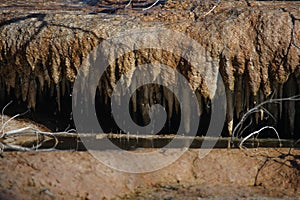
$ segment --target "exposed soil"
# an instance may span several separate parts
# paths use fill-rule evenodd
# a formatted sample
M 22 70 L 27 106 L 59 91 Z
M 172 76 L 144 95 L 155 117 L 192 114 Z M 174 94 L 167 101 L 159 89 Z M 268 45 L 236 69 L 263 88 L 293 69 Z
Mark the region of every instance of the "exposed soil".
M 130 199 L 254 199 L 272 199 L 276 198 L 293 199 L 300 199 L 299 181 L 300 163 L 299 150 L 292 150 L 290 156 L 287 149 L 252 149 L 245 152 L 238 149 L 215 149 L 203 159 L 198 159 L 198 150 L 190 150 L 177 161 L 164 169 L 152 173 L 142 174 L 131 174 L 115 171 L 103 165 L 87 152 L 58 152 L 38 153 L 6 152 L 1 154 L 0 179 L 0 199 L 109 199 L 113 198 Z M 249 156 L 250 152 L 255 155 Z
M 299 5 L 295 3 L 251 3 L 250 7 L 243 1 L 222 2 L 207 18 L 203 16 L 214 4 L 207 6 L 188 4 L 183 1 L 169 1 L 143 13 L 140 7 L 132 10 L 104 8 L 90 1 L 77 1 L 83 4 L 58 3 L 45 3 L 41 1 L 32 2 L 16 0 L 0 4 L 2 13 L 0 21 L 1 43 L 1 69 L 0 100 L 14 96 L 21 101 L 25 101 L 29 107 L 38 109 L 42 104 L 36 104 L 36 100 L 47 102 L 57 100 L 57 107 L 63 110 L 65 106 L 60 101 L 63 95 L 69 96 L 72 83 L 87 53 L 104 38 L 120 32 L 125 28 L 146 27 L 159 22 L 165 23 L 168 28 L 186 33 L 201 43 L 217 60 L 220 64 L 219 68 L 226 83 L 227 93 L 235 92 L 235 98 L 229 99 L 228 124 L 232 121 L 233 115 L 237 118 L 255 104 L 268 99 L 270 94 L 278 90 L 274 97 L 279 98 L 299 94 L 300 89 L 299 74 L 299 35 L 296 30 L 299 25 Z M 163 169 L 151 173 L 139 174 L 132 174 L 116 171 L 104 165 L 88 152 L 1 152 L 0 157 L 0 199 L 156 199 L 284 199 L 300 199 L 300 149 L 288 149 L 260 148 L 247 150 L 233 149 L 213 149 L 205 158 L 199 159 L 199 149 L 188 150 L 180 159 Z M 288 133 L 297 132 L 297 121 L 299 117 L 299 104 L 292 103 L 268 108 L 279 118 L 283 116 L 291 126 L 284 127 Z M 163 52 L 151 52 L 163 63 L 170 60 L 172 66 L 177 66 L 183 72 L 191 70 L 177 58 Z M 27 121 L 17 121 L 13 120 L 4 131 L 19 129 L 30 125 L 37 129 L 48 131 L 46 127 Z M 106 91 L 110 91 L 110 83 L 115 84 L 115 73 L 108 71 L 108 80 L 101 88 Z M 130 54 L 128 58 L 139 58 L 138 62 L 142 63 L 151 58 L 143 57 L 148 51 L 134 56 Z M 66 41 L 70 41 L 71 50 L 65 47 Z M 121 63 L 111 68 L 123 69 Z M 140 153 L 150 149 L 135 149 Z M 52 41 L 58 47 L 52 49 Z M 200 82 L 191 76 L 189 80 Z M 111 24 L 117 29 L 112 31 Z M 132 8 L 139 5 L 133 3 Z M 203 88 L 197 89 L 205 93 Z M 51 48 L 39 48 L 42 46 Z M 231 49 L 230 52 L 223 49 Z M 142 102 L 143 98 L 137 101 Z
M 206 157 L 199 159 L 199 152 L 204 150 L 194 149 L 188 150 L 180 159 L 167 167 L 151 173 L 135 174 L 126 173 L 114 170 L 106 166 L 96 159 L 88 152 L 59 151 L 53 152 L 1 152 L 0 157 L 0 199 L 272 199 L 276 198 L 291 199 L 300 199 L 300 193 L 300 149 L 288 149 L 260 148 L 247 150 L 233 149 L 213 149 Z M 5 131 L 13 130 L 29 126 L 44 131 L 48 131 L 45 127 L 27 120 L 14 119 L 7 123 Z M 135 149 L 136 154 L 154 149 Z M 106 150 L 111 154 L 113 159 L 113 150 Z M 4 122 L 8 121 L 8 117 L 4 116 Z

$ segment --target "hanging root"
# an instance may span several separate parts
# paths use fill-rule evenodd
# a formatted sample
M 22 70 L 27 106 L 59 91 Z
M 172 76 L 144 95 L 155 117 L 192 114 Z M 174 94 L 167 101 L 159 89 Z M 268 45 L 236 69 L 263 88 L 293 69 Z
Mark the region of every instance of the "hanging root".
M 259 135 L 260 132 L 266 129 L 271 129 L 275 132 L 280 143 L 280 147 L 281 145 L 281 141 L 279 135 L 277 131 L 274 127 L 270 126 L 267 126 L 263 127 L 257 131 L 255 131 L 251 133 L 244 138 L 243 139 L 240 143 L 239 146 L 240 149 L 244 148 L 243 147 L 243 143 L 251 137 L 255 135 Z
M 266 104 L 275 103 L 281 103 L 284 101 L 300 101 L 300 95 L 293 96 L 285 98 L 273 99 L 273 94 L 270 99 L 259 104 L 248 111 L 243 115 L 241 119 L 235 127 L 233 131 L 232 140 L 235 138 L 240 138 L 245 131 L 245 130 L 249 128 L 252 123 L 252 118 L 250 118 L 250 122 L 244 126 L 244 125 L 247 120 L 251 115 L 262 111 L 269 115 L 271 117 L 276 121 L 275 117 L 264 107 Z M 274 127 L 270 126 L 265 126 L 260 129 L 249 134 L 244 138 L 242 140 L 240 143 L 239 148 L 243 148 L 243 143 L 247 140 L 253 136 L 257 135 L 258 138 L 258 136 L 263 130 L 268 129 L 272 129 L 276 134 L 281 146 L 281 143 L 279 135 L 277 131 Z M 297 140 L 296 143 L 298 142 Z
M 7 105 L 6 104 L 2 110 L 1 124 L 2 129 L 3 129 L 4 123 L 4 113 L 5 109 L 14 101 L 10 101 Z M 1 133 L 3 130 L 0 131 Z

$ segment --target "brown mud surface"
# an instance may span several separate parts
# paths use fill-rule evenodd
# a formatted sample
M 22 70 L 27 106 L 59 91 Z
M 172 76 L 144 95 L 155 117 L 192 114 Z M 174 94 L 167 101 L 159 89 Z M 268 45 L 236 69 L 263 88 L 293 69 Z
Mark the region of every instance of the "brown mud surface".
M 291 199 L 300 199 L 300 193 L 300 151 L 293 149 L 288 155 L 288 149 L 251 149 L 244 151 L 237 149 L 213 149 L 206 157 L 199 159 L 198 154 L 200 150 L 189 150 L 178 160 L 166 168 L 151 173 L 141 174 L 132 174 L 119 172 L 107 167 L 93 157 L 87 152 L 5 152 L 1 154 L 0 177 L 0 199 L 109 199 L 113 198 L 120 199 L 272 199 L 276 198 Z

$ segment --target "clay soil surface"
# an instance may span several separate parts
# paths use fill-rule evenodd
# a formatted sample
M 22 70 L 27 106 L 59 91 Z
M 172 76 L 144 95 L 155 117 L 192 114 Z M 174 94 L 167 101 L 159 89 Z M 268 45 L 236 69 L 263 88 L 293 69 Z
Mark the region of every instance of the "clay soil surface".
M 289 149 L 250 149 L 246 151 L 238 149 L 214 149 L 205 157 L 201 159 L 197 156 L 201 150 L 193 149 L 188 151 L 178 160 L 171 165 L 158 171 L 142 174 L 132 174 L 120 172 L 107 167 L 97 160 L 88 152 L 7 152 L 1 153 L 0 178 L 0 199 L 277 199 L 300 199 L 300 150 L 292 149 L 289 153 Z M 147 149 L 138 151 L 146 151 Z

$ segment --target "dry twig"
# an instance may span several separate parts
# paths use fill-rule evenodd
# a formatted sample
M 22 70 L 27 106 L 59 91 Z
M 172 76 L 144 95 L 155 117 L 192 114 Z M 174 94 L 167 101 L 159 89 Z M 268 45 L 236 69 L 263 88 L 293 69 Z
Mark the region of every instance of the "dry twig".
M 156 0 L 155 2 L 148 7 L 143 9 L 143 11 L 145 11 L 152 8 L 153 7 L 161 0 Z M 129 7 L 132 3 L 133 0 L 130 0 L 125 7 L 125 8 Z
M 210 10 L 205 14 L 202 16 L 204 17 L 211 13 L 219 4 L 221 0 L 217 0 L 219 1 L 215 4 L 217 5 L 214 5 L 212 9 Z
M 244 124 L 249 117 L 254 113 L 260 112 L 261 110 L 268 114 L 270 116 L 275 120 L 274 116 L 264 107 L 266 104 L 275 103 L 281 103 L 284 101 L 300 101 L 300 95 L 296 95 L 291 97 L 277 99 L 273 99 L 273 94 L 270 99 L 259 104 L 248 111 L 243 115 L 241 119 L 235 127 L 233 131 L 232 139 L 241 137 L 243 133 L 252 123 L 252 119 L 250 117 L 250 123 L 245 126 L 247 127 L 243 128 Z M 265 126 L 260 129 L 249 134 L 242 140 L 239 146 L 241 148 L 243 147 L 243 143 L 247 140 L 253 136 L 257 135 L 258 136 L 263 130 L 268 129 L 272 129 L 276 134 L 278 138 L 278 139 L 280 143 L 280 138 L 278 133 L 276 129 L 274 127 L 270 126 Z M 296 143 L 300 141 L 299 139 Z
M 20 114 L 18 114 L 12 117 L 5 122 L 4 121 L 4 115 L 5 109 L 13 102 L 9 102 L 2 110 L 2 118 L 1 131 L 0 142 L 1 146 L 0 150 L 2 151 L 6 149 L 12 150 L 25 151 L 50 151 L 55 150 L 55 149 L 59 142 L 56 136 L 56 135 L 60 134 L 69 133 L 74 129 L 64 132 L 52 133 L 39 130 L 39 129 L 28 126 L 21 128 L 5 132 L 5 127 L 14 119 L 27 113 L 28 111 L 24 113 Z M 55 141 L 52 147 L 47 149 L 39 149 L 45 142 L 49 140 L 49 138 L 51 138 Z M 24 136 L 29 138 L 32 139 L 35 135 L 36 139 L 34 140 L 29 140 L 32 142 L 29 142 L 33 144 L 35 143 L 36 144 L 31 147 L 23 146 L 21 145 L 27 142 L 22 140 L 24 140 Z M 11 142 L 12 141 L 16 144 L 12 144 Z M 20 141 L 18 141 L 18 137 L 19 137 Z

